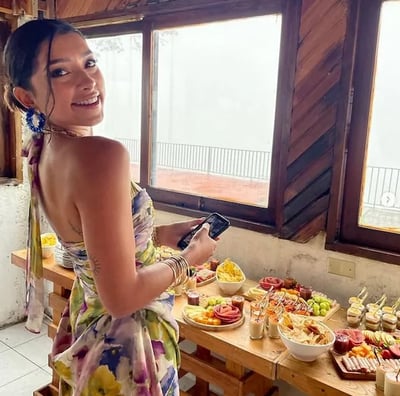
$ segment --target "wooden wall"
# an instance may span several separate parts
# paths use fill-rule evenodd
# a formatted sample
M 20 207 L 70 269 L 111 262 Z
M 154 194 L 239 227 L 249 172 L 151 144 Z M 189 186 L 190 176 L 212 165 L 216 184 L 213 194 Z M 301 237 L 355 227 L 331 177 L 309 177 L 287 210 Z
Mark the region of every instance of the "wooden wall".
M 343 103 L 347 96 L 343 82 L 344 68 L 345 41 L 349 20 L 351 0 L 302 0 L 296 69 L 292 108 L 291 129 L 287 152 L 283 153 L 286 164 L 286 176 L 280 188 L 280 193 L 283 198 L 283 206 L 277 209 L 281 214 L 278 219 L 277 226 L 280 235 L 285 238 L 304 242 L 325 229 L 330 197 L 333 190 L 334 170 L 334 154 L 339 142 L 344 140 L 344 115 L 345 107 Z M 75 21 L 122 15 L 129 16 L 168 12 L 178 10 L 183 6 L 197 7 L 206 4 L 213 5 L 213 0 L 88 0 L 82 1 L 56 0 L 56 16 Z M 233 5 L 238 5 L 245 0 L 226 0 Z
M 349 15 L 349 2 L 341 0 L 303 0 L 299 37 L 292 114 L 292 123 L 287 160 L 287 174 L 284 199 L 282 236 L 294 240 L 305 241 L 326 228 L 327 213 L 332 186 L 335 147 L 344 136 L 341 106 L 346 96 L 342 82 L 343 70 L 344 45 Z

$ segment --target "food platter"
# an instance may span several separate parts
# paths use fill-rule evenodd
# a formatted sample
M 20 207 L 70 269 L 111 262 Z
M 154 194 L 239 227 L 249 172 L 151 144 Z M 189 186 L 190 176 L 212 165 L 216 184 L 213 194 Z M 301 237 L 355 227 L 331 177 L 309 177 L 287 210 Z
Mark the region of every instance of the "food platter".
M 254 286 L 256 287 L 251 288 L 242 294 L 246 300 L 251 301 L 257 300 L 267 293 L 264 289 L 259 286 Z M 340 306 L 336 301 L 331 300 L 332 304 L 329 309 L 324 316 L 320 315 L 313 315 L 315 314 L 309 315 L 313 318 L 324 321 L 328 320 L 333 314 L 339 310 Z M 273 293 L 278 296 L 283 295 L 287 297 L 288 301 L 292 300 L 305 303 L 305 300 L 298 296 L 294 291 L 283 289 L 277 290 Z M 322 293 L 315 291 L 314 293 L 317 295 L 323 295 Z
M 206 285 L 215 281 L 216 280 L 216 276 L 214 272 L 214 276 L 207 279 L 203 281 L 198 282 L 196 283 L 197 287 L 200 287 Z
M 193 326 L 204 330 L 211 331 L 221 331 L 234 329 L 239 327 L 244 323 L 245 319 L 244 315 L 241 316 L 239 320 L 233 323 L 228 324 L 214 325 L 210 325 L 197 322 L 193 320 L 185 313 L 185 309 L 183 309 L 182 314 L 183 319 L 189 324 Z
M 336 353 L 335 351 L 331 350 L 331 355 L 335 366 L 341 377 L 345 379 L 358 380 L 375 380 L 376 374 L 375 370 L 379 363 L 376 358 L 368 359 L 356 357 L 350 357 Z M 349 371 L 344 363 L 347 358 L 348 360 L 349 364 L 358 365 L 367 363 L 371 370 L 372 371 L 367 372 L 355 371 Z M 400 369 L 400 359 L 385 359 L 385 365 L 392 366 L 395 371 Z

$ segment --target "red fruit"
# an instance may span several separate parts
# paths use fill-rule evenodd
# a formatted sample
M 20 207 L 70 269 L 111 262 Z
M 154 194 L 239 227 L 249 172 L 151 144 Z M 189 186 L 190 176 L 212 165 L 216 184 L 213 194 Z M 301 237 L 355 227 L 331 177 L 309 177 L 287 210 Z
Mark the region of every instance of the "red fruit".
M 389 350 L 391 354 L 392 354 L 394 358 L 400 358 L 400 345 L 398 344 L 394 344 L 390 346 L 389 345 Z
M 385 359 L 392 359 L 393 357 L 393 356 L 390 350 L 386 349 L 384 349 L 381 353 L 382 358 Z

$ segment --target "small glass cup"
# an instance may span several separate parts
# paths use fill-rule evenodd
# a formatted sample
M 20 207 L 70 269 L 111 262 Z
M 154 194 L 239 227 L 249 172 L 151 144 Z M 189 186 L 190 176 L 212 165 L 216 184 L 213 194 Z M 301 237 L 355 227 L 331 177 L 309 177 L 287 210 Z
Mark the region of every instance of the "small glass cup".
M 245 299 L 243 296 L 235 295 L 231 297 L 231 304 L 239 308 L 240 312 L 243 312 L 244 305 Z
M 376 368 L 376 388 L 383 391 L 384 389 L 385 376 L 387 372 L 393 371 L 393 368 L 383 363 L 384 364 L 379 364 Z
M 274 314 L 268 316 L 268 336 L 271 338 L 280 338 L 279 332 L 278 329 L 278 315 L 274 313 Z
M 384 386 L 384 396 L 396 396 L 400 395 L 400 379 L 397 375 L 397 372 L 396 372 L 392 370 L 385 373 Z
M 313 290 L 311 286 L 301 286 L 300 289 L 299 294 L 300 292 L 300 297 L 304 299 L 306 301 L 312 298 L 312 294 Z
M 181 284 L 178 285 L 174 287 L 175 296 L 181 296 L 183 291 L 183 285 Z
M 186 290 L 192 290 L 197 288 L 197 282 L 196 275 L 192 275 L 194 276 L 189 277 L 185 285 Z
M 190 289 L 189 289 L 186 294 L 187 294 L 187 303 L 190 305 L 200 305 L 200 295 L 196 290 Z
M 264 337 L 265 321 L 266 315 L 265 311 L 260 310 L 258 306 L 258 309 L 253 308 L 250 312 L 249 330 L 249 334 L 250 338 L 254 340 L 261 339 Z

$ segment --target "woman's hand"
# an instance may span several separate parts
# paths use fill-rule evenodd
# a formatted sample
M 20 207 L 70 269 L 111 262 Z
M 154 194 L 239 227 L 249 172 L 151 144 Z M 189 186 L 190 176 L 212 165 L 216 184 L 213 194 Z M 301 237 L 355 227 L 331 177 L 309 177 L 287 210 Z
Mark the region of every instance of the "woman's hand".
M 206 262 L 209 258 L 213 256 L 215 251 L 217 242 L 209 236 L 210 223 L 205 223 L 196 233 L 191 240 L 187 248 L 182 251 L 182 255 L 186 258 L 190 265 L 195 266 L 201 265 Z
M 194 220 L 184 221 L 178 222 L 170 224 L 157 226 L 157 233 L 158 241 L 163 245 L 168 246 L 174 249 L 178 249 L 177 245 L 181 238 L 202 222 L 206 218 L 199 218 Z

